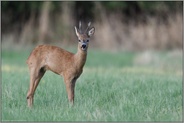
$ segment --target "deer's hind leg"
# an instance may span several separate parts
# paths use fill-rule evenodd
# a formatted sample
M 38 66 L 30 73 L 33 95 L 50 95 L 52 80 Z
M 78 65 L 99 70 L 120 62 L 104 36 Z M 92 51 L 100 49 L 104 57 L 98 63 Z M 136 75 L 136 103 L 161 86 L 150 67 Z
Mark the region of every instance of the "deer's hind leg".
M 33 91 L 34 93 L 32 94 L 34 94 L 37 87 L 41 79 L 45 73 L 47 71 L 43 68 L 42 67 L 39 71 L 38 76 L 34 84 Z
M 31 107 L 33 104 L 34 94 L 37 87 L 39 83 L 45 72 L 45 70 L 41 69 L 30 68 L 30 84 L 29 89 L 27 95 L 27 99 L 28 107 Z

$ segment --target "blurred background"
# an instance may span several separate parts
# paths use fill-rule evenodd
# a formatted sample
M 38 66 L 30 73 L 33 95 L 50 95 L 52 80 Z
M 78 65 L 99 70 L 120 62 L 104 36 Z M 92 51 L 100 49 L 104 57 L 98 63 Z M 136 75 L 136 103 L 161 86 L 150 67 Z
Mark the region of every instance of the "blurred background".
M 123 50 L 128 51 L 139 51 L 151 49 L 156 50 L 161 50 L 182 49 L 182 39 L 183 29 L 182 31 L 183 24 L 182 20 L 183 16 L 183 1 L 166 1 L 162 2 L 158 1 L 154 2 L 138 1 L 126 1 L 110 2 L 112 1 L 105 2 L 95 1 L 91 2 L 79 1 L 75 2 L 71 1 L 65 2 L 55 1 L 26 1 L 28 2 L 20 1 L 17 2 L 13 1 L 1 1 L 1 30 L 2 38 L 1 38 L 3 47 L 8 47 L 17 45 L 20 46 L 43 44 L 54 44 L 62 46 L 76 46 L 75 40 L 77 40 L 74 31 L 74 26 L 78 26 L 79 19 L 80 21 L 81 19 L 84 29 L 89 21 L 91 21 L 93 26 L 97 29 L 90 43 L 91 47 L 111 51 Z
M 122 1 L 114 2 L 110 1 L 106 2 L 95 1 L 91 2 L 77 1 L 70 1 L 66 2 L 58 1 L 1 1 L 1 35 L 2 75 L 2 121 L 93 121 L 182 121 L 182 93 L 182 76 L 183 72 L 182 65 L 182 52 L 183 44 L 182 40 L 183 30 L 183 1 L 158 1 L 154 2 L 138 1 Z M 80 19 L 84 30 L 90 20 L 95 28 L 95 33 L 90 42 L 88 57 L 84 67 L 84 71 L 77 82 L 76 101 L 75 108 L 68 108 L 68 104 L 65 87 L 62 78 L 48 71 L 41 81 L 36 93 L 35 100 L 35 109 L 31 111 L 27 108 L 26 96 L 30 78 L 26 61 L 33 48 L 39 44 L 47 44 L 56 45 L 74 53 L 77 51 L 77 46 L 78 40 L 75 34 L 74 26 L 78 26 Z

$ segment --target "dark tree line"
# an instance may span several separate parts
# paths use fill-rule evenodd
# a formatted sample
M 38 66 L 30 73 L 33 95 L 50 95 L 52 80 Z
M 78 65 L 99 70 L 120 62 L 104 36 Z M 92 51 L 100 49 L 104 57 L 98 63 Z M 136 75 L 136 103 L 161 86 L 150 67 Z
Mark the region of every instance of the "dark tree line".
M 100 2 L 104 8 L 105 8 L 108 13 L 118 12 L 124 15 L 129 18 L 133 18 L 137 20 L 142 16 L 146 14 L 148 14 L 154 16 L 162 16 L 163 18 L 167 17 L 166 13 L 169 12 L 174 14 L 177 12 L 182 12 L 183 2 L 181 1 L 162 1 L 164 2 L 157 1 L 153 2 L 139 1 L 118 1 L 116 2 L 108 1 L 106 2 Z M 42 8 L 42 6 L 44 2 L 42 1 L 13 1 L 1 1 L 2 22 L 3 26 L 2 27 L 2 33 L 10 28 L 7 27 L 11 25 L 8 24 L 20 23 L 20 22 L 24 23 L 25 22 L 30 18 L 32 12 L 33 13 L 34 13 L 36 17 L 38 17 Z M 95 15 L 94 10 L 95 6 L 94 2 L 76 1 L 78 2 L 72 2 L 73 10 L 73 15 L 77 21 L 78 20 L 80 19 L 85 20 L 91 18 L 95 19 Z M 61 6 L 62 2 L 56 1 L 55 2 L 51 2 L 51 13 L 57 13 L 57 12 L 62 10 Z
M 150 24 L 149 19 L 153 17 L 157 21 L 153 23 L 160 24 L 158 23 L 165 24 L 169 23 L 170 18 L 176 17 L 172 15 L 182 15 L 183 9 L 183 1 L 128 1 L 108 1 L 104 2 L 96 1 L 59 1 L 1 1 L 1 26 L 2 38 L 6 34 L 13 34 L 16 39 L 12 42 L 27 43 L 39 43 L 35 41 L 41 41 L 41 43 L 47 43 L 51 40 L 57 40 L 62 39 L 62 41 L 67 43 L 76 37 L 71 31 L 74 25 L 78 25 L 78 21 L 81 20 L 85 23 L 87 23 L 87 21 L 91 21 L 99 27 L 98 29 L 102 28 L 103 33 L 109 29 L 117 27 L 116 30 L 121 29 L 122 33 L 115 33 L 114 36 L 119 35 L 117 36 L 121 37 L 124 30 L 126 34 L 126 29 L 132 29 L 129 27 L 133 24 L 137 25 L 142 24 Z M 123 29 L 122 23 L 128 28 Z M 112 24 L 115 19 L 116 23 Z M 125 40 L 121 39 L 120 42 L 122 42 Z M 180 38 L 176 40 L 180 42 Z M 99 36 L 103 35 L 100 32 Z M 119 45 L 121 43 L 116 43 Z M 109 26 L 109 28 L 106 27 Z

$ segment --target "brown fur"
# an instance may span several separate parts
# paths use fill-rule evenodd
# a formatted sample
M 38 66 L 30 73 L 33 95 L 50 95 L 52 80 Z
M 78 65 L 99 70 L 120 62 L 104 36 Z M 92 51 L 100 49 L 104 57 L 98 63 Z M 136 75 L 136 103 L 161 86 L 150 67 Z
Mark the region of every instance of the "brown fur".
M 74 103 L 74 93 L 75 85 L 76 81 L 81 74 L 83 70 L 83 67 L 86 61 L 87 53 L 88 43 L 85 41 L 90 39 L 89 38 L 93 33 L 94 35 L 94 27 L 92 31 L 92 29 L 89 31 L 91 31 L 89 36 L 86 34 L 80 34 L 76 29 L 76 33 L 77 35 L 79 40 L 86 44 L 87 44 L 85 50 L 82 49 L 82 45 L 79 41 L 78 46 L 78 50 L 76 54 L 74 54 L 56 46 L 46 45 L 40 45 L 38 46 L 33 50 L 28 58 L 26 63 L 28 64 L 30 75 L 30 84 L 29 89 L 27 95 L 28 107 L 32 106 L 35 91 L 41 79 L 46 71 L 49 70 L 55 73 L 64 77 L 64 80 L 66 87 L 69 102 Z

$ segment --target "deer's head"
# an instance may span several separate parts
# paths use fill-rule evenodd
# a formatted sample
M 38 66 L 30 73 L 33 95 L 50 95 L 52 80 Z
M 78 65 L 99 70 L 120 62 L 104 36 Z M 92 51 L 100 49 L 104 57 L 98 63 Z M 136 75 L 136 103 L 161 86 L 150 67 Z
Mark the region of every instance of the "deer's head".
M 79 28 L 77 29 L 75 25 L 75 31 L 78 38 L 78 44 L 80 45 L 78 45 L 81 50 L 83 51 L 87 51 L 88 47 L 88 44 L 90 40 L 90 37 L 94 34 L 95 30 L 95 28 L 93 27 L 90 28 L 91 22 L 89 22 L 87 27 L 85 31 L 83 33 L 82 30 L 82 26 L 80 21 L 79 24 Z

